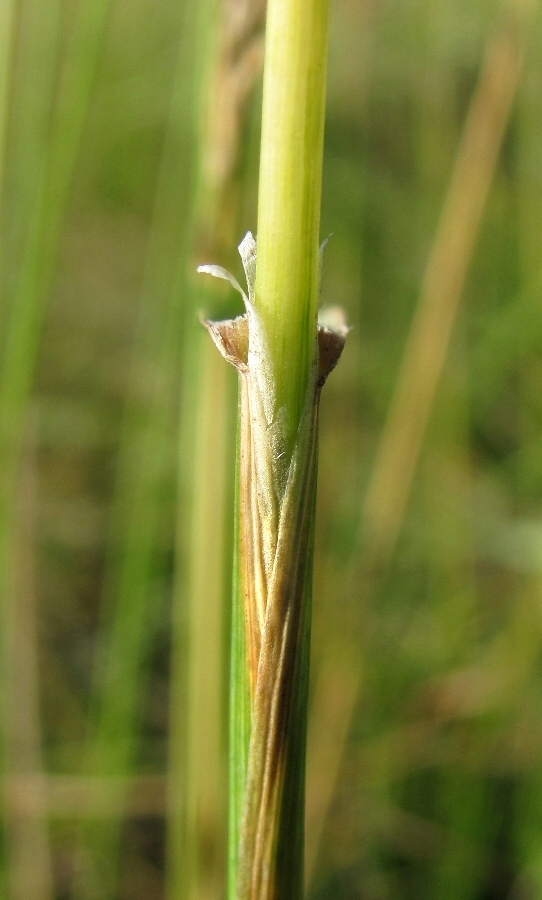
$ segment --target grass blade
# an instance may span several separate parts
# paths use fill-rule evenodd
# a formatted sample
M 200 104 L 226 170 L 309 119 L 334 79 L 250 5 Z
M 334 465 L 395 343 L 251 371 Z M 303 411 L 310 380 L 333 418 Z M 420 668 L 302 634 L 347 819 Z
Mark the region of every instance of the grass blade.
M 136 709 L 142 682 L 142 664 L 152 639 L 153 598 L 152 588 L 157 542 L 163 510 L 162 493 L 173 444 L 176 385 L 181 340 L 185 342 L 182 326 L 193 311 L 183 298 L 197 186 L 199 122 L 206 83 L 207 64 L 214 3 L 200 3 L 196 11 L 186 7 L 156 196 L 136 333 L 131 388 L 138 386 L 142 367 L 154 376 L 147 380 L 143 406 L 135 393 L 127 400 L 110 540 L 110 557 L 104 585 L 102 643 L 105 652 L 97 660 L 93 701 L 93 725 L 87 763 L 91 775 L 125 777 L 130 771 L 136 733 Z M 121 830 L 125 804 L 120 798 L 118 813 L 105 824 L 99 820 L 84 824 L 80 834 L 79 852 L 82 868 L 75 887 L 77 896 L 113 897 L 117 889 Z

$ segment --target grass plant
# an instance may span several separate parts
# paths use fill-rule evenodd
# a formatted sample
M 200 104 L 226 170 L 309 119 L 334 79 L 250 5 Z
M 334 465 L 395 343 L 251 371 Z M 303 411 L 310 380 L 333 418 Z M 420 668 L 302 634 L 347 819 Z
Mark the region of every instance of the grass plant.
M 234 35 L 233 19 L 260 13 L 261 4 L 238 0 L 217 4 L 217 42 L 207 56 L 193 38 L 202 5 L 168 0 L 113 3 L 95 93 L 79 90 L 96 69 L 96 41 L 81 40 L 81 17 L 95 15 L 96 4 L 27 1 L 2 5 L 0 88 L 4 121 L 2 311 L 3 405 L 0 416 L 8 431 L 0 471 L 12 502 L 0 510 L 7 528 L 0 642 L 11 632 L 13 653 L 0 652 L 8 738 L 20 749 L 2 757 L 0 802 L 11 842 L 2 834 L 1 897 L 70 896 L 74 871 L 85 856 L 95 878 L 83 887 L 94 898 L 102 875 L 118 898 L 159 900 L 165 888 L 168 900 L 220 897 L 225 877 L 225 626 L 221 584 L 228 574 L 231 474 L 234 376 L 197 321 L 196 308 L 215 320 L 233 314 L 228 284 L 195 275 L 196 264 L 212 260 L 236 271 L 232 245 L 256 220 L 259 97 L 254 96 L 251 146 L 244 150 L 242 111 L 261 56 L 261 45 Z M 409 896 L 470 900 L 536 896 L 541 882 L 540 505 L 542 501 L 540 357 L 542 344 L 540 233 L 540 14 L 534 2 L 467 0 L 333 4 L 321 232 L 330 234 L 322 302 L 344 305 L 353 324 L 344 358 L 323 392 L 320 435 L 307 779 L 306 896 L 320 900 Z M 258 629 L 245 630 L 246 522 L 238 506 L 237 601 L 233 607 L 230 897 L 257 873 L 266 840 L 252 842 L 247 807 L 247 768 L 255 797 L 254 720 Z M 258 271 L 252 306 L 267 321 L 268 347 L 287 361 L 275 374 L 292 405 L 274 419 L 296 459 L 296 427 L 306 362 L 291 356 L 294 338 L 257 290 L 283 281 Z M 291 759 L 288 819 L 291 855 L 299 860 L 300 759 L 292 740 L 281 759 Z M 68 94 L 87 124 L 79 155 L 62 123 Z M 299 866 L 280 854 L 271 836 L 271 871 L 300 881 Z M 18 366 L 7 367 L 8 336 L 24 317 Z M 280 806 L 281 765 L 266 783 Z M 170 105 L 178 56 L 187 70 Z M 285 199 L 293 204 L 302 182 L 291 176 Z M 265 224 L 259 223 L 257 267 L 264 258 Z M 206 86 L 192 66 L 196 56 L 211 74 Z M 304 687 L 281 682 L 303 706 Z M 279 239 L 280 262 L 290 266 L 289 245 Z M 85 720 L 93 665 L 92 722 Z M 191 91 L 211 96 L 209 113 Z M 287 278 L 308 280 L 308 265 Z M 180 161 L 194 157 L 195 179 Z M 26 429 L 37 409 L 36 434 Z
M 249 232 L 239 246 L 248 286 L 248 297 L 233 277 L 218 266 L 202 266 L 199 270 L 229 280 L 243 295 L 246 317 L 207 326 L 220 351 L 240 371 L 239 469 L 231 682 L 229 896 L 238 900 L 300 897 L 303 889 L 303 840 L 306 714 L 309 652 L 311 564 L 316 476 L 317 413 L 320 389 L 342 350 L 345 337 L 322 327 L 317 338 L 317 310 L 321 269 L 318 250 L 327 52 L 328 3 L 279 0 L 268 3 L 258 207 L 258 247 Z

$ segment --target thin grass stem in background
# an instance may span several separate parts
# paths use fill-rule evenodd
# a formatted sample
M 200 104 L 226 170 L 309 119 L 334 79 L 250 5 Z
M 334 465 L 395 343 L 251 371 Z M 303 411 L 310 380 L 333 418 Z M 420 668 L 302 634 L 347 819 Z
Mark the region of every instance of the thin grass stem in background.
M 2 750 L 2 769 L 9 773 L 11 768 L 10 737 L 12 730 L 12 712 L 15 701 L 11 694 L 15 665 L 15 625 L 11 603 L 12 588 L 9 583 L 15 554 L 16 494 L 19 477 L 19 463 L 18 452 L 23 432 L 27 398 L 24 385 L 25 367 L 17 368 L 27 352 L 32 353 L 26 335 L 22 335 L 17 346 L 12 348 L 15 359 L 10 362 L 6 357 L 10 351 L 10 338 L 24 318 L 25 307 L 17 306 L 18 296 L 9 302 L 6 242 L 8 227 L 3 209 L 0 258 L 2 306 L 2 323 L 7 332 L 0 343 L 2 354 L 0 361 L 0 699 L 1 706 L 0 735 Z M 11 123 L 8 116 L 9 90 L 13 81 L 13 72 L 6 57 L 3 90 L 2 175 L 1 191 L 4 198 L 6 190 L 6 165 L 10 135 L 15 146 L 15 187 L 20 189 L 18 198 L 23 214 L 18 210 L 24 242 L 28 240 L 33 213 L 28 202 L 27 188 L 36 193 L 43 177 L 47 145 L 46 131 L 53 104 L 56 54 L 58 37 L 59 3 L 53 2 L 44 20 L 32 5 L 27 33 L 28 51 L 15 60 L 23 81 L 18 94 L 18 121 Z M 5 858 L 0 866 L 0 877 L 6 882 L 2 892 L 7 895 L 11 879 L 10 864 L 17 852 L 11 845 L 11 834 L 17 839 L 10 822 L 10 804 L 8 798 L 3 811 L 4 839 L 0 844 L 5 850 Z M 5 5 L 6 25 L 14 25 L 14 13 Z M 37 94 L 38 108 L 32 104 L 32 91 Z M 15 276 L 21 284 L 24 276 L 19 270 Z M 12 421 L 10 403 L 18 420 Z M 3 40 L 10 41 L 10 34 L 6 33 Z
M 452 332 L 487 198 L 519 81 L 524 51 L 524 30 L 507 22 L 499 28 L 487 47 L 477 88 L 471 102 L 448 191 L 422 284 L 420 298 L 409 334 L 390 409 L 364 502 L 363 516 L 365 539 L 370 546 L 367 552 L 388 558 L 395 547 L 428 419 L 447 354 Z
M 8 784 L 6 791 L 9 838 L 8 876 L 10 900 L 53 900 L 52 862 L 49 837 L 48 816 L 42 771 L 42 745 L 39 682 L 38 622 L 36 588 L 35 540 L 36 524 L 36 418 L 31 416 L 25 439 L 15 518 L 12 551 L 7 581 L 13 650 L 10 659 L 13 667 L 8 687 L 9 712 L 7 725 L 8 767 L 3 774 Z M 33 810 L 25 811 L 13 803 L 9 786 L 14 779 L 24 780 L 29 778 L 35 781 Z
M 25 231 L 24 244 L 6 324 L 6 336 L 0 370 L 0 602 L 3 609 L 6 598 L 6 575 L 10 548 L 14 506 L 14 494 L 26 413 L 38 352 L 42 321 L 54 274 L 60 236 L 65 214 L 73 170 L 88 106 L 109 0 L 99 0 L 79 8 L 63 65 L 48 144 L 43 144 L 43 134 L 37 134 L 37 146 L 32 148 L 36 170 L 30 173 L 36 189 Z M 2 637 L 0 682 L 5 683 L 10 669 L 10 633 L 2 627 Z M 46 70 L 39 73 L 38 83 L 41 91 L 43 78 L 49 100 L 53 97 L 54 74 L 52 68 L 52 54 L 45 59 Z M 52 26 L 52 40 L 56 40 L 57 3 L 46 8 Z M 5 688 L 0 684 L 3 702 L 7 701 Z M 40 115 L 52 113 L 47 105 Z M 4 732 L 5 714 L 0 726 Z
M 173 899 L 223 896 L 226 833 L 225 824 L 225 737 L 223 712 L 225 696 L 225 590 L 229 575 L 226 554 L 231 558 L 231 538 L 225 537 L 232 517 L 232 493 L 227 475 L 233 461 L 231 451 L 234 420 L 232 373 L 218 359 L 212 360 L 212 349 L 194 313 L 195 309 L 216 311 L 222 302 L 208 286 L 186 279 L 185 349 L 181 381 L 181 417 L 179 433 L 179 507 L 173 617 L 173 635 L 168 782 L 167 896 Z M 230 249 L 238 224 L 242 178 L 240 162 L 246 103 L 262 65 L 261 29 L 264 4 L 259 0 L 220 3 L 217 11 L 216 52 L 208 92 L 206 123 L 201 144 L 200 184 L 193 228 L 196 252 L 217 256 Z
M 444 364 L 476 239 L 519 83 L 529 20 L 518 13 L 515 19 L 506 18 L 488 42 L 477 86 L 472 98 L 453 169 L 450 183 L 424 276 L 421 292 L 387 418 L 363 504 L 357 547 L 361 562 L 356 555 L 352 562 L 350 589 L 376 565 L 381 569 L 388 563 L 395 549 L 431 409 Z M 318 783 L 308 784 L 308 793 L 311 798 L 311 834 L 317 842 L 322 832 L 333 790 L 327 782 L 339 775 L 337 765 L 313 774 Z M 313 745 L 312 751 L 317 758 L 327 758 L 331 752 L 324 748 L 339 735 L 345 740 L 349 730 L 345 723 L 334 721 L 333 727 L 320 727 L 313 732 L 325 746 Z M 345 714 L 351 716 L 356 706 L 344 684 L 350 700 L 344 703 Z M 349 671 L 349 679 L 361 683 L 361 669 L 358 677 Z M 324 664 L 321 676 L 329 680 L 328 669 Z M 316 697 L 326 693 L 324 686 L 316 689 Z M 317 851 L 313 846 L 310 859 L 316 861 Z M 353 647 L 350 656 L 357 659 Z
M 521 430 L 522 449 L 518 455 L 516 476 L 518 489 L 523 497 L 540 470 L 540 453 L 534 450 L 539 440 L 539 424 L 532 403 L 532 360 L 537 358 L 538 337 L 542 323 L 540 300 L 542 289 L 539 243 L 542 194 L 540 190 L 539 163 L 541 140 L 542 86 L 539 54 L 529 54 L 519 102 L 518 209 L 520 244 L 520 264 L 521 284 L 520 295 L 508 311 L 509 315 L 501 325 L 500 336 L 493 358 L 505 360 L 504 372 L 521 363 L 519 402 L 519 426 Z M 542 778 L 539 756 L 525 773 L 518 788 L 514 811 L 514 822 L 517 830 L 514 843 L 518 861 L 518 875 L 514 891 L 520 896 L 538 896 L 542 890 Z M 524 702 L 523 698 L 529 691 L 528 685 L 538 666 L 542 644 L 538 621 L 542 581 L 539 573 L 533 581 L 528 580 L 515 604 L 511 617 L 516 631 L 511 657 L 522 676 L 517 689 L 519 704 Z M 534 28 L 539 44 L 542 24 L 539 16 Z M 496 383 L 502 385 L 502 367 Z M 503 350 L 505 333 L 507 339 L 505 356 Z M 536 552 L 540 572 L 540 555 Z
M 124 778 L 131 773 L 137 730 L 137 707 L 142 686 L 143 664 L 152 642 L 156 597 L 153 593 L 153 575 L 163 507 L 163 490 L 173 448 L 176 379 L 183 335 L 182 322 L 190 314 L 184 307 L 183 289 L 192 233 L 193 211 L 196 196 L 201 110 L 206 87 L 214 4 L 201 2 L 195 8 L 187 6 L 182 17 L 182 33 L 156 194 L 133 352 L 132 374 L 122 432 L 119 465 L 110 534 L 109 560 L 104 583 L 103 616 L 94 677 L 93 720 L 86 765 L 91 776 Z M 83 824 L 78 850 L 80 870 L 75 887 L 76 897 L 113 898 L 118 890 L 120 840 L 124 815 L 123 802 L 119 797 L 118 813 L 107 820 Z
M 224 729 L 225 619 L 226 527 L 227 492 L 226 469 L 228 440 L 231 436 L 231 386 L 221 361 L 203 332 L 194 336 L 194 352 L 190 354 L 197 378 L 194 438 L 189 445 L 194 449 L 189 556 L 189 568 L 185 573 L 183 599 L 186 607 L 183 611 L 188 618 L 186 630 L 186 679 L 183 715 L 174 723 L 180 732 L 170 739 L 171 750 L 178 758 L 183 750 L 184 761 L 178 782 L 170 771 L 170 805 L 178 807 L 177 819 L 170 814 L 168 896 L 172 898 L 221 898 L 224 888 L 226 815 L 225 790 L 226 774 Z M 177 738 L 176 747 L 171 745 L 173 737 Z
M 0 210 L 4 219 L 5 168 L 7 149 L 12 60 L 14 38 L 15 0 L 2 0 L 0 7 Z M 11 676 L 12 648 L 12 632 L 7 598 L 0 589 L 0 688 L 3 698 L 0 707 L 0 762 L 8 763 L 9 753 L 9 702 L 8 695 Z M 4 840 L 0 839 L 0 893 L 6 893 L 8 889 L 8 850 L 9 812 L 2 817 Z M 3 285 L 4 273 L 4 230 L 0 222 L 0 285 Z M 0 322 L 4 323 L 6 314 L 5 293 L 1 291 Z
M 3 224 L 4 258 L 3 284 L 6 324 L 12 309 L 9 299 L 22 277 L 22 265 L 29 239 L 31 225 L 34 220 L 36 198 L 43 186 L 50 147 L 50 131 L 54 114 L 62 24 L 62 5 L 60 0 L 54 0 L 46 6 L 38 0 L 20 5 L 11 79 L 11 108 L 6 163 L 5 197 L 14 197 L 7 210 Z
M 54 112 L 51 136 L 41 160 L 21 264 L 12 301 L 0 378 L 0 451 L 2 463 L 0 473 L 0 587 L 4 576 L 12 506 L 14 478 L 21 445 L 24 416 L 34 373 L 44 312 L 54 273 L 60 237 L 65 215 L 73 171 L 90 99 L 109 4 L 109 0 L 98 0 L 92 3 L 82 3 L 78 10 L 64 59 Z
M 10 91 L 12 79 L 12 63 L 14 46 L 14 28 L 16 8 L 15 0 L 1 0 L 0 5 L 0 204 L 4 194 L 4 187 L 9 113 Z M 0 229 L 0 273 L 4 268 L 4 256 L 3 235 Z
M 167 896 L 171 898 L 220 898 L 223 894 L 226 836 L 225 818 L 226 746 L 223 711 L 225 696 L 225 604 L 228 569 L 226 554 L 231 557 L 231 536 L 228 540 L 226 523 L 232 512 L 232 493 L 227 472 L 231 471 L 234 416 L 232 374 L 220 359 L 211 359 L 214 352 L 196 317 L 195 310 L 216 311 L 220 304 L 213 284 L 193 283 L 193 276 L 185 282 L 185 351 L 183 355 L 181 410 L 179 433 L 179 504 L 173 616 L 173 634 L 168 775 Z M 264 4 L 259 0 L 240 0 L 219 4 L 215 54 L 202 139 L 198 199 L 193 228 L 194 251 L 211 257 L 227 253 L 237 232 L 241 194 L 240 156 L 246 105 L 262 63 L 261 28 Z

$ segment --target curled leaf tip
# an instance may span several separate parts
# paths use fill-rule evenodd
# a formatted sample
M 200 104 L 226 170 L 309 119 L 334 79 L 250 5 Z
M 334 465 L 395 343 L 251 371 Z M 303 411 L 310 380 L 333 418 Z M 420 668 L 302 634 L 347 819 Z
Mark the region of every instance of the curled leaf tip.
M 205 264 L 197 267 L 197 273 L 208 274 L 229 282 L 235 290 L 239 292 L 246 303 L 246 294 L 234 276 L 224 268 L 222 266 L 211 264 Z

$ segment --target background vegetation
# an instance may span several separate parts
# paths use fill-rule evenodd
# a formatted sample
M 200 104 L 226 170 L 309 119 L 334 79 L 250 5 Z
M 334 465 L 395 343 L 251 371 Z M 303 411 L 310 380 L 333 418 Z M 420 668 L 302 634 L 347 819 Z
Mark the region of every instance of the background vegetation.
M 238 301 L 226 286 L 199 284 L 192 274 L 198 262 L 218 262 L 240 275 L 235 245 L 255 223 L 259 132 L 262 3 L 237 0 L 99 0 L 5 0 L 0 9 L 0 174 L 2 185 L 0 265 L 0 507 L 2 831 L 0 896 L 16 900 L 75 898 L 221 898 L 224 894 L 228 598 L 236 382 L 196 322 L 198 308 L 216 316 L 238 312 Z M 307 804 L 307 887 L 312 899 L 514 900 L 542 896 L 542 358 L 542 85 L 541 24 L 536 3 L 488 0 L 333 0 L 321 235 L 330 234 L 322 302 L 343 305 L 353 328 L 341 363 L 325 388 L 322 405 Z

